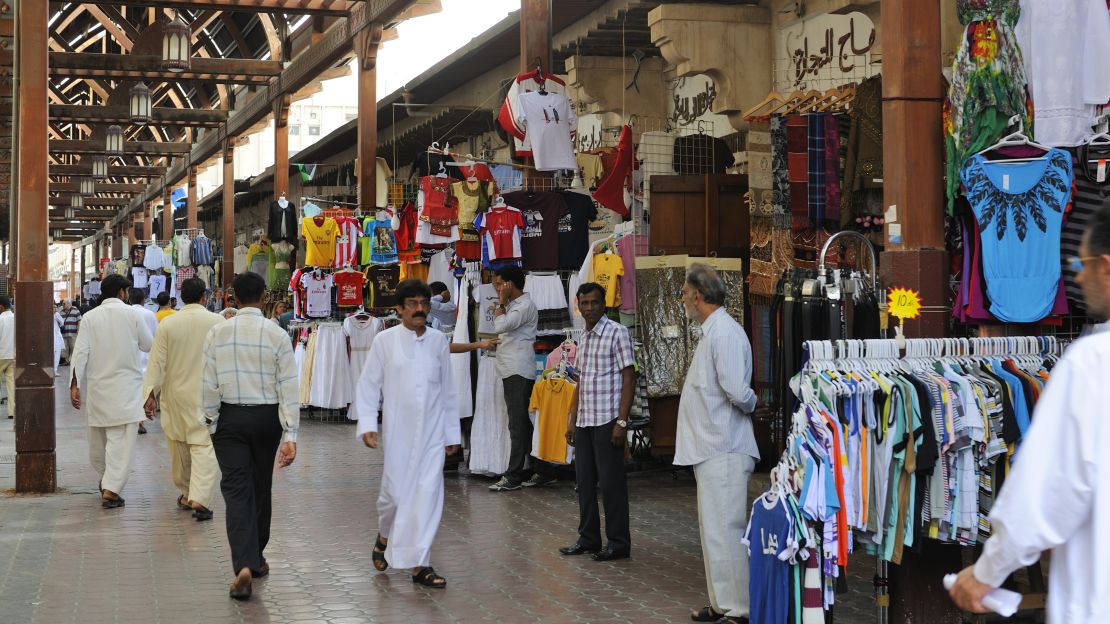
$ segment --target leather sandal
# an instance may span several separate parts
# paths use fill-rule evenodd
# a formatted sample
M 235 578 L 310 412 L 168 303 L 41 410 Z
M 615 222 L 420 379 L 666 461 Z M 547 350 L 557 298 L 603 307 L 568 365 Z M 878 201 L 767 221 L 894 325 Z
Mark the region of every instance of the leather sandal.
M 380 572 L 385 572 L 389 567 L 384 555 L 387 548 L 387 544 L 383 542 L 380 534 L 378 534 L 372 553 L 372 559 L 375 569 Z
M 176 502 L 178 508 L 182 510 L 193 512 L 193 508 L 187 504 L 185 495 L 180 495 Z
M 715 612 L 711 606 L 706 606 L 698 611 L 691 611 L 690 616 L 691 620 L 697 622 L 717 622 L 720 618 L 725 617 L 723 613 Z
M 109 509 L 113 509 L 123 507 L 125 506 L 125 502 L 123 498 L 114 493 L 104 489 L 102 496 L 102 507 Z M 107 497 L 110 493 L 112 497 Z
M 445 588 L 447 583 L 445 578 L 437 574 L 431 566 L 422 568 L 417 574 L 412 576 L 412 582 L 432 588 Z

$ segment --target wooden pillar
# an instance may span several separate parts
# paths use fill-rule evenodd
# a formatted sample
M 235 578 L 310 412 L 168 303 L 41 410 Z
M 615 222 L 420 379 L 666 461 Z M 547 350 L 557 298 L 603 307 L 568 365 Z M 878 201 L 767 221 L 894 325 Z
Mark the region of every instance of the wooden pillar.
M 233 262 L 235 241 L 234 168 L 234 149 L 235 137 L 229 137 L 225 139 L 223 150 L 223 194 L 222 217 L 223 256 L 222 269 L 222 284 L 225 289 L 231 286 L 235 274 Z
M 275 138 L 274 143 L 275 148 L 274 181 L 274 200 L 278 199 L 283 193 L 289 194 L 289 152 L 288 141 L 289 137 L 288 120 L 289 106 L 291 102 L 291 95 L 284 95 L 274 103 Z
M 154 206 L 152 201 L 145 204 L 143 218 L 143 225 L 142 240 L 151 240 L 153 237 L 153 214 Z
M 381 23 L 372 23 L 369 27 L 358 32 L 355 37 L 355 49 L 359 57 L 357 157 L 358 199 L 359 208 L 365 213 L 373 211 L 376 206 L 376 162 L 378 138 L 377 133 L 376 58 L 383 31 Z
M 887 246 L 881 262 L 884 286 L 917 289 L 926 308 L 918 320 L 906 322 L 906 335 L 921 337 L 939 337 L 945 334 L 946 301 L 948 265 L 945 252 L 943 223 L 945 211 L 942 132 L 942 102 L 946 94 L 941 71 L 941 27 L 940 2 L 884 2 L 882 8 L 883 67 L 884 207 L 894 207 L 898 218 L 886 226 Z M 960 547 L 926 540 L 922 554 L 906 548 L 901 566 L 890 565 L 890 622 L 962 623 L 962 615 L 949 598 L 941 583 L 944 574 L 962 569 Z M 900 226 L 901 242 L 892 242 L 891 226 Z
M 44 493 L 56 490 L 55 415 L 53 361 L 53 285 L 49 279 L 48 200 L 48 49 L 47 42 L 49 3 L 24 1 L 18 3 L 16 14 L 16 79 L 17 88 L 16 114 L 20 140 L 16 142 L 18 155 L 19 208 L 16 220 L 18 236 L 16 283 L 20 309 L 15 319 L 15 391 L 11 400 L 15 400 L 16 491 L 22 493 Z
M 197 227 L 197 170 L 195 166 L 189 166 L 187 180 L 187 213 L 186 228 L 192 229 Z
M 162 239 L 166 241 L 171 240 L 175 229 L 174 218 L 174 208 L 172 203 L 170 186 L 165 183 L 163 187 L 162 230 Z
M 533 71 L 538 64 L 546 71 L 551 71 L 551 0 L 521 0 L 520 17 L 520 72 Z M 549 179 L 553 178 L 553 172 L 539 172 L 526 168 L 522 174 L 526 188 L 531 181 Z

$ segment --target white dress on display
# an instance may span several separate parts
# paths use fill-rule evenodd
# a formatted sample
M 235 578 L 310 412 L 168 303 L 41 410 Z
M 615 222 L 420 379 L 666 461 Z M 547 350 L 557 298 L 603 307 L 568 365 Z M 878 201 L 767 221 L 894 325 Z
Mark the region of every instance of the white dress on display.
M 469 353 L 451 354 L 450 358 L 460 419 L 473 416 L 473 397 L 471 389 L 471 357 Z M 459 293 L 456 318 L 451 341 L 455 343 L 468 343 L 469 313 L 470 304 L 467 285 L 464 281 Z
M 471 433 L 471 448 L 469 462 L 469 468 L 472 473 L 494 476 L 502 475 L 508 467 L 510 451 L 510 440 L 508 434 L 508 416 L 502 381 L 496 370 L 496 357 L 491 355 L 479 357 L 478 380 L 473 423 Z
M 346 338 L 342 327 L 336 324 L 321 324 L 317 329 L 317 339 L 315 357 L 311 373 L 311 385 L 309 405 L 327 409 L 335 409 L 346 408 L 352 402 L 350 363 L 347 355 Z
M 382 325 L 380 320 L 372 316 L 361 319 L 354 315 L 346 318 L 343 323 L 343 332 L 350 340 L 350 357 L 351 395 L 352 401 L 348 415 L 351 420 L 358 420 L 356 405 L 353 401 L 358 382 L 364 369 L 371 346 Z

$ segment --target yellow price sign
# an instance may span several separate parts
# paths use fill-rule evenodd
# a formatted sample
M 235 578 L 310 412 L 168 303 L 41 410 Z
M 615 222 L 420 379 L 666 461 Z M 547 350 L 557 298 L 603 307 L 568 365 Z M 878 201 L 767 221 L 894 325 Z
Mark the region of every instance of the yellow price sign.
M 913 319 L 918 317 L 922 306 L 917 292 L 903 288 L 893 288 L 888 291 L 888 309 L 890 315 L 898 318 L 903 321 L 907 319 Z

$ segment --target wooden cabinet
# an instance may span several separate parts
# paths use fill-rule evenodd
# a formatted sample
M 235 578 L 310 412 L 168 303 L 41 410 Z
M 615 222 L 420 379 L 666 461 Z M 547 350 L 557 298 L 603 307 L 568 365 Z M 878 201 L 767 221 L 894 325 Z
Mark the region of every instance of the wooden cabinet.
M 747 175 L 710 174 L 697 176 L 651 176 L 650 181 L 650 253 L 654 255 L 687 255 L 697 257 L 713 256 L 742 259 L 745 278 L 750 270 L 750 214 L 745 195 L 748 190 Z M 673 455 L 674 449 L 679 397 L 661 397 L 648 400 L 652 423 L 652 452 L 657 456 Z M 745 303 L 744 319 L 746 331 L 750 332 L 751 308 Z

